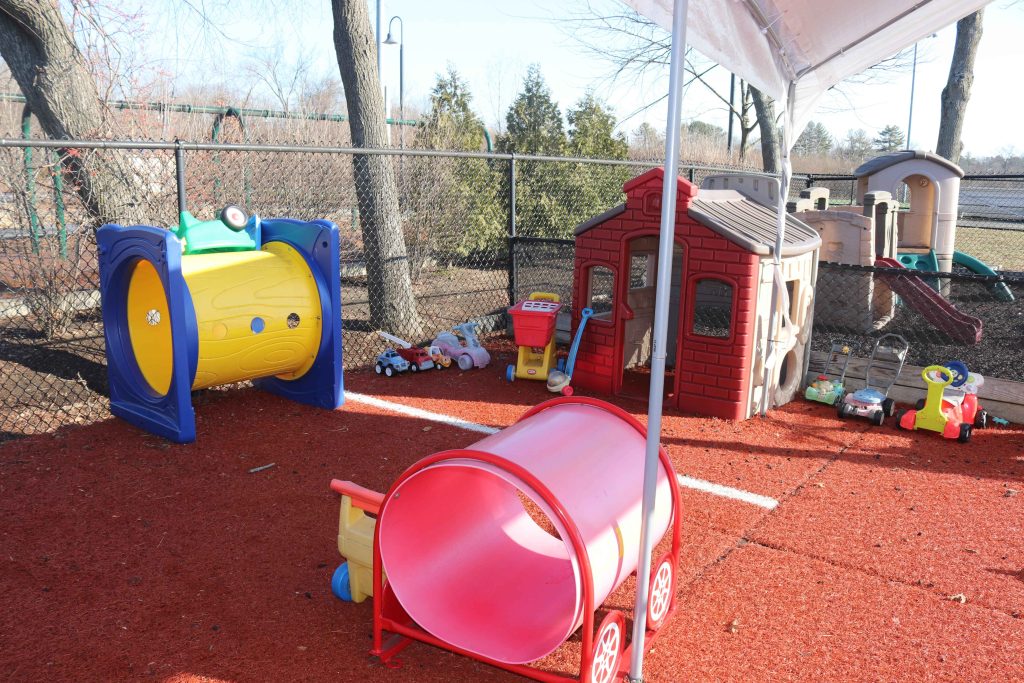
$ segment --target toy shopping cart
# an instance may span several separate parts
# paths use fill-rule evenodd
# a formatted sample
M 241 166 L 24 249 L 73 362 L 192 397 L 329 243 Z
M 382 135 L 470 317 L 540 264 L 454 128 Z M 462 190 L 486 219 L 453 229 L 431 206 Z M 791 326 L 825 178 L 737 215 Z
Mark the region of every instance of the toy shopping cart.
M 521 301 L 509 309 L 513 324 L 515 342 L 519 346 L 517 364 L 507 366 L 506 379 L 513 382 L 517 377 L 522 379 L 547 380 L 549 372 L 555 367 L 556 357 L 555 331 L 557 314 L 561 308 L 560 297 L 556 294 L 541 292 L 533 292 L 526 301 Z

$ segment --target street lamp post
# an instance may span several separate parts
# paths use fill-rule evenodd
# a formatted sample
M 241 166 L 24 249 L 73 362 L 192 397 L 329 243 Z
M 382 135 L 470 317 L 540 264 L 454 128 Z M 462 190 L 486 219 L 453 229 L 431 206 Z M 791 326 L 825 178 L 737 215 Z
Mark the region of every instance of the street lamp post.
M 913 114 L 914 95 L 915 91 L 917 57 L 918 43 L 914 43 L 914 47 L 912 69 L 912 77 L 910 91 L 910 99 L 906 140 L 906 149 L 911 149 L 911 138 Z M 927 37 L 934 38 L 937 34 L 933 34 Z
M 404 149 L 404 127 L 403 123 L 404 119 L 404 23 L 400 16 L 395 15 L 389 21 L 387 38 L 382 42 L 387 45 L 399 44 L 399 117 L 400 147 Z M 393 36 L 391 26 L 396 19 L 398 20 L 400 32 L 400 40 L 396 41 Z

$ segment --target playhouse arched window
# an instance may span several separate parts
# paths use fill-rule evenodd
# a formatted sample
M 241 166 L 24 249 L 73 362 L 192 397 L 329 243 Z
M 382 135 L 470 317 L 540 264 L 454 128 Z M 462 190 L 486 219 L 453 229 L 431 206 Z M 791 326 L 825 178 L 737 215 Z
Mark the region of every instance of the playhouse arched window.
M 587 306 L 593 309 L 595 319 L 611 320 L 613 314 L 614 292 L 614 274 L 611 269 L 603 266 L 593 266 L 589 269 L 588 280 Z
M 692 306 L 692 324 L 691 333 L 695 335 L 716 338 L 729 338 L 732 332 L 733 304 L 735 289 L 733 284 L 722 280 L 711 278 L 703 278 L 695 282 Z

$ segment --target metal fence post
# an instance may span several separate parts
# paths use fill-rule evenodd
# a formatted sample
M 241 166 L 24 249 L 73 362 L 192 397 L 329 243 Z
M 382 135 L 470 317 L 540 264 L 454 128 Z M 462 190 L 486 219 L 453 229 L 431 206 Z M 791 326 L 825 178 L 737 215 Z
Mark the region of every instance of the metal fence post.
M 517 268 L 516 249 L 517 237 L 516 214 L 516 161 L 514 151 L 509 161 L 509 169 L 508 173 L 509 187 L 508 241 L 509 254 L 508 259 L 508 292 L 509 306 L 515 305 L 517 293 Z
M 28 196 L 30 232 L 30 238 L 33 254 L 40 254 L 40 244 L 42 232 L 36 209 L 35 173 L 32 165 L 33 157 L 33 150 L 32 146 L 25 146 L 23 154 L 25 172 L 26 192 Z M 29 140 L 31 136 L 31 111 L 26 103 L 22 115 L 22 135 L 25 140 Z
M 182 213 L 186 212 L 185 175 L 185 161 L 184 150 L 180 140 L 176 140 L 175 155 L 176 180 L 177 200 L 179 219 Z

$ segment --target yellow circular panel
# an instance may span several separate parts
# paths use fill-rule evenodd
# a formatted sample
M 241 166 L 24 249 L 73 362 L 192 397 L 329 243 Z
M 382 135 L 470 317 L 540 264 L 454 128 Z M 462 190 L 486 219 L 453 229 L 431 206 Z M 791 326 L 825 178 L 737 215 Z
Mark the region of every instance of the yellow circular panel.
M 128 287 L 126 311 L 127 323 L 132 350 L 140 371 L 151 389 L 159 395 L 165 395 L 170 387 L 173 366 L 172 357 L 172 339 L 168 303 L 162 282 L 152 263 L 146 260 L 138 260 L 133 268 Z

